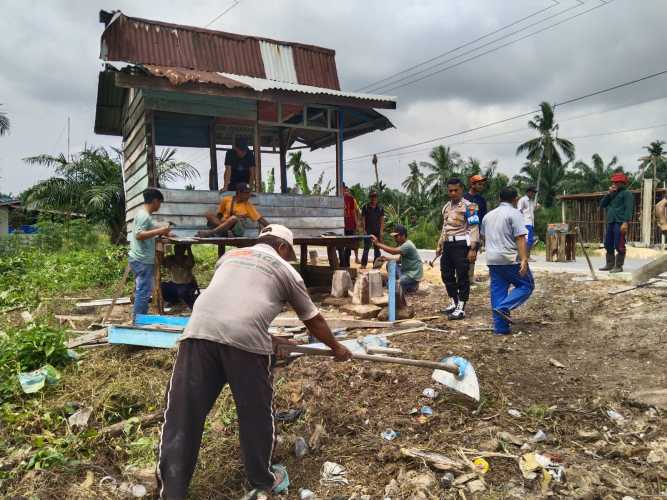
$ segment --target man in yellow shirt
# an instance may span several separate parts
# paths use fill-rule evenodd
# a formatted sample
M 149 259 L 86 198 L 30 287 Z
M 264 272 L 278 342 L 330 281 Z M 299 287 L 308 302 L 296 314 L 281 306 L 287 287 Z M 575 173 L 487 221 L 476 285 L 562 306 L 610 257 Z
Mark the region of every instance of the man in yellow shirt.
M 247 183 L 240 183 L 236 185 L 236 194 L 233 196 L 227 196 L 223 198 L 218 208 L 217 213 L 208 212 L 205 216 L 211 229 L 199 231 L 196 236 L 200 237 L 227 236 L 228 232 L 237 237 L 243 236 L 243 228 L 242 219 L 248 219 L 259 223 L 260 229 L 270 224 L 257 210 L 249 200 L 250 196 L 250 189 Z

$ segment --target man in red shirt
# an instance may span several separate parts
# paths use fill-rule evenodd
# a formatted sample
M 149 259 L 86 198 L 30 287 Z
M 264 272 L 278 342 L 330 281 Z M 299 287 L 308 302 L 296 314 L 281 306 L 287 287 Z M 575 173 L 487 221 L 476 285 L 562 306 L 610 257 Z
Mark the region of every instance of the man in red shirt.
M 355 235 L 357 226 L 357 204 L 355 199 L 348 187 L 343 183 L 344 213 L 344 234 L 347 236 Z M 343 268 L 350 268 L 350 257 L 352 252 L 352 248 L 347 248 L 339 249 L 339 254 L 340 266 Z

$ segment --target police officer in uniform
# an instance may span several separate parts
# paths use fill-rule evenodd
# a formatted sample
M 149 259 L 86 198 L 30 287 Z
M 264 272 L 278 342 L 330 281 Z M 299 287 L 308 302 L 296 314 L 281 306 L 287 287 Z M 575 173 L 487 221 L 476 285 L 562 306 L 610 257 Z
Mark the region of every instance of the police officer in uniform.
M 470 287 L 469 270 L 470 264 L 475 262 L 479 245 L 479 218 L 477 205 L 464 198 L 464 186 L 461 180 L 457 178 L 453 178 L 447 181 L 449 200 L 442 209 L 443 225 L 437 249 L 436 256 L 441 255 L 441 277 L 450 298 L 450 304 L 442 311 L 451 320 L 465 319 L 465 305 L 469 298 Z

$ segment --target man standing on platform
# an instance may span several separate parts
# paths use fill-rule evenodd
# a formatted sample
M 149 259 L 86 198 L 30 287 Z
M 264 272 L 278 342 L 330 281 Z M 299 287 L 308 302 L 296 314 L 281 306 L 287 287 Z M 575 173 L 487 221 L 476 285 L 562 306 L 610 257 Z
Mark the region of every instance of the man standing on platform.
M 225 165 L 223 190 L 232 190 L 240 183 L 246 183 L 250 185 L 251 189 L 258 190 L 255 160 L 253 152 L 248 149 L 248 139 L 244 136 L 236 136 L 234 143 L 234 147 L 225 154 Z
M 528 265 L 528 252 L 526 238 L 528 231 L 524 223 L 524 216 L 515 208 L 518 195 L 514 188 L 506 187 L 500 191 L 500 205 L 488 213 L 481 226 L 481 233 L 485 241 L 486 249 L 486 259 L 489 270 L 491 303 L 493 313 L 494 335 L 505 335 L 511 333 L 511 311 L 515 309 L 528 300 L 534 289 L 534 281 Z M 510 286 L 515 287 L 509 292 Z
M 475 262 L 479 245 L 479 222 L 476 204 L 470 202 L 463 197 L 464 186 L 461 180 L 457 178 L 452 178 L 447 183 L 449 200 L 442 209 L 443 225 L 435 257 L 441 255 L 441 277 L 450 298 L 450 305 L 443 310 L 450 320 L 459 320 L 465 318 L 465 305 L 469 298 L 470 287 L 469 272 L 469 264 Z
M 487 178 L 478 174 L 469 177 L 469 190 L 465 193 L 464 198 L 472 203 L 477 204 L 478 211 L 479 223 L 481 224 L 487 212 L 487 202 L 482 193 L 486 187 L 486 182 Z M 469 279 L 471 286 L 474 285 L 475 262 L 471 262 L 469 265 Z
M 599 269 L 613 273 L 622 272 L 626 253 L 626 237 L 629 222 L 632 218 L 634 206 L 634 197 L 627 189 L 628 178 L 621 172 L 611 175 L 612 184 L 607 193 L 600 202 L 600 207 L 605 210 L 607 223 L 604 242 L 606 253 L 606 265 Z
M 524 222 L 527 232 L 527 240 L 526 240 L 528 251 L 529 260 L 531 250 L 534 244 L 534 210 L 540 208 L 539 204 L 535 202 L 536 192 L 537 194 L 537 187 L 531 186 L 526 189 L 526 194 L 519 199 L 517 207 L 524 217 Z
M 381 242 L 384 231 L 384 209 L 378 203 L 378 195 L 376 191 L 371 191 L 369 203 L 364 206 L 362 210 L 362 218 L 364 226 L 364 234 L 369 235 L 373 235 Z M 370 238 L 364 239 L 364 248 L 362 256 L 361 267 L 366 268 L 368 261 L 368 256 L 370 248 L 372 244 Z M 381 256 L 381 252 L 377 247 L 374 247 L 374 260 Z

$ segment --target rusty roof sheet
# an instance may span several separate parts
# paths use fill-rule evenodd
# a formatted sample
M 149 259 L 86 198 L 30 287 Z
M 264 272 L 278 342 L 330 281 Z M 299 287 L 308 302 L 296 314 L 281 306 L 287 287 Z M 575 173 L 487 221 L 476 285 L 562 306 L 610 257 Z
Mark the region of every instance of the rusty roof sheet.
M 222 85 L 229 88 L 245 88 L 260 92 L 276 90 L 303 94 L 333 96 L 356 100 L 377 101 L 396 104 L 396 97 L 383 95 L 341 91 L 332 89 L 253 77 L 229 73 L 197 71 L 184 68 L 179 68 L 150 65 L 145 65 L 144 68 L 152 75 L 158 77 L 166 77 L 172 85 L 177 86 L 189 82 Z
M 223 72 L 260 78 L 285 79 L 289 82 L 340 90 L 334 50 L 299 43 L 278 41 L 265 38 L 236 34 L 125 16 L 117 11 L 109 21 L 102 35 L 101 46 L 101 59 L 108 61 L 124 61 L 137 64 L 184 68 L 206 72 Z

